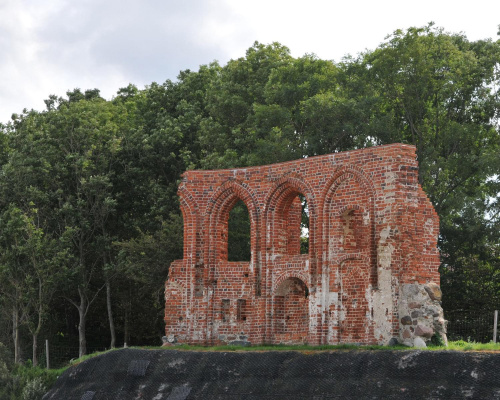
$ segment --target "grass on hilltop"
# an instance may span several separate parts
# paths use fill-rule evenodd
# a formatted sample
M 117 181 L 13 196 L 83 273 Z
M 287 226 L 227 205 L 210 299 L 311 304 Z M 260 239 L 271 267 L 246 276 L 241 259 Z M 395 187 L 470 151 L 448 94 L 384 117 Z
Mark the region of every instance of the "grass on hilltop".
M 188 351 L 197 351 L 208 352 L 212 351 L 221 352 L 276 351 L 290 351 L 313 352 L 328 351 L 351 350 L 372 351 L 389 350 L 393 351 L 414 350 L 417 348 L 408 347 L 403 345 L 390 346 L 370 345 L 342 344 L 338 345 L 294 345 L 280 344 L 274 345 L 268 344 L 249 346 L 226 345 L 210 346 L 180 344 L 169 347 L 148 346 L 144 347 L 137 346 L 130 348 L 138 349 L 155 350 L 162 349 Z M 435 346 L 431 345 L 426 348 L 418 350 L 437 351 L 500 351 L 500 343 L 483 343 L 460 341 L 450 341 L 447 346 Z M 72 361 L 71 364 L 76 364 L 93 357 L 113 351 L 120 350 L 120 348 L 113 349 L 89 354 Z

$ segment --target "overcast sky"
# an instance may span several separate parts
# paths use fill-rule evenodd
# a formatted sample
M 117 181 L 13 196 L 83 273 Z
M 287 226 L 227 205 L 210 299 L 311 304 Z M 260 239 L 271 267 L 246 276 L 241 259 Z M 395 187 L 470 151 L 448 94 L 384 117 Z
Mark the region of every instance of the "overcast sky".
M 423 26 L 431 21 L 451 32 L 464 32 L 470 40 L 490 38 L 497 40 L 498 25 L 500 21 L 500 0 L 424 0 L 416 1 L 378 0 L 337 1 L 331 0 L 176 0 L 0 0 L 0 122 L 7 122 L 12 114 L 25 108 L 44 109 L 44 101 L 50 94 L 65 95 L 66 91 L 75 88 L 87 89 L 98 88 L 104 97 L 110 99 L 118 89 L 132 83 L 142 88 L 154 81 L 161 83 L 168 79 L 175 79 L 179 71 L 186 69 L 196 70 L 202 64 L 217 60 L 223 65 L 230 59 L 242 57 L 255 40 L 264 43 L 277 41 L 290 48 L 292 55 L 297 57 L 307 53 L 314 53 L 321 58 L 338 61 L 348 53 L 355 55 L 366 49 L 374 49 L 392 31 L 413 26 Z

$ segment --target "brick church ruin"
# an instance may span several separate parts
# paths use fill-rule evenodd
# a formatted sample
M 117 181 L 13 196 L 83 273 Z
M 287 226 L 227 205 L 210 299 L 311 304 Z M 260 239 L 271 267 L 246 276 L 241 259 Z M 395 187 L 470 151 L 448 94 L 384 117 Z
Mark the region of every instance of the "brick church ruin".
M 419 184 L 415 146 L 392 144 L 263 166 L 212 171 L 198 170 L 185 172 L 178 191 L 184 222 L 184 258 L 171 264 L 165 291 L 166 303 L 165 314 L 167 342 L 210 344 L 232 343 L 387 344 L 394 338 L 409 345 L 424 343 L 435 333 L 445 336 L 438 268 L 440 263 L 437 242 L 439 223 L 436 212 Z M 247 206 L 250 222 L 251 261 L 228 261 L 228 221 L 231 210 L 240 199 Z M 300 247 L 302 207 L 301 198 L 307 201 L 309 213 L 309 246 L 307 254 L 301 254 Z

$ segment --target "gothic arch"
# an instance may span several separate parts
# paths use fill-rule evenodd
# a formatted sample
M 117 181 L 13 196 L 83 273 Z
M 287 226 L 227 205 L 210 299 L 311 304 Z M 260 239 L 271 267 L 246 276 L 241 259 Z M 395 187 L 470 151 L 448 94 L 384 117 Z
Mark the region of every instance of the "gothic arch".
M 348 254 L 342 255 L 338 257 L 333 260 L 332 264 L 337 265 L 339 265 L 349 260 L 360 260 L 366 263 L 370 263 L 370 258 L 360 253 L 355 253 L 351 254 Z
M 300 193 L 306 198 L 309 209 L 309 247 L 309 254 L 311 258 L 316 252 L 315 239 L 317 220 L 318 215 L 316 201 L 312 187 L 297 173 L 290 173 L 283 176 L 277 180 L 265 199 L 264 214 L 265 241 L 264 246 L 267 253 L 276 246 L 276 232 L 271 231 L 276 229 L 276 221 L 284 216 L 279 212 L 286 208 L 286 203 L 290 204 L 293 199 Z
M 308 286 L 303 279 L 295 276 L 285 276 L 276 287 L 273 299 L 272 309 L 273 321 L 273 341 L 279 343 L 285 341 L 291 341 L 299 343 L 304 343 L 308 341 L 310 321 L 309 317 L 310 313 L 310 304 L 308 296 L 309 292 Z
M 183 228 L 183 259 L 191 259 L 195 262 L 197 262 L 199 258 L 199 254 L 197 254 L 196 241 L 189 241 L 188 238 L 197 236 L 196 235 L 198 223 L 198 219 L 196 210 L 198 210 L 198 205 L 190 191 L 182 185 L 178 188 L 178 193 L 180 201 L 180 208 L 182 213 L 184 230 Z
M 209 201 L 205 214 L 205 223 L 208 228 L 205 235 L 205 260 L 209 263 L 215 263 L 220 260 L 224 260 L 223 249 L 224 244 L 219 232 L 221 224 L 226 223 L 231 210 L 238 200 L 242 200 L 245 204 L 249 212 L 251 231 L 251 261 L 256 262 L 255 258 L 258 253 L 259 244 L 258 239 L 259 211 L 255 195 L 247 185 L 234 179 L 230 179 L 221 185 Z M 227 237 L 225 244 L 227 249 Z
M 367 258 L 370 266 L 370 279 L 373 286 L 376 286 L 377 282 L 375 235 L 375 190 L 371 181 L 360 168 L 350 165 L 346 165 L 337 169 L 327 183 L 323 192 L 322 201 L 323 238 L 328 238 L 322 244 L 322 250 L 330 264 L 333 260 L 343 256 L 343 253 L 348 252 L 355 253 L 361 251 L 354 246 L 345 246 L 346 238 L 345 236 L 339 240 L 338 236 L 332 235 L 332 231 L 340 228 L 333 224 L 334 219 L 338 223 L 345 223 L 345 221 L 339 222 L 346 217 L 346 213 L 352 212 L 358 218 L 364 218 L 367 214 L 369 219 L 368 226 L 362 232 L 363 237 L 361 238 L 366 248 L 361 250 Z M 365 202 L 361 204 L 352 202 L 348 199 L 342 200 L 344 204 L 335 204 L 334 199 L 338 190 L 343 184 L 350 180 L 354 180 L 359 187 L 364 192 Z M 342 251 L 338 251 L 340 247 L 342 242 Z
M 364 188 L 370 193 L 371 197 L 374 197 L 375 191 L 373 184 L 369 178 L 367 178 L 363 170 L 357 166 L 351 165 L 345 165 L 336 169 L 336 170 L 330 179 L 326 182 L 322 197 L 326 201 L 331 195 L 338 187 L 341 183 L 347 179 L 354 178 L 361 182 Z
M 295 278 L 301 280 L 309 289 L 310 285 L 310 279 L 303 274 L 297 273 L 299 272 L 293 272 L 289 273 L 284 273 L 279 276 L 274 280 L 271 293 L 275 295 L 277 291 L 281 284 L 286 280 L 291 278 Z

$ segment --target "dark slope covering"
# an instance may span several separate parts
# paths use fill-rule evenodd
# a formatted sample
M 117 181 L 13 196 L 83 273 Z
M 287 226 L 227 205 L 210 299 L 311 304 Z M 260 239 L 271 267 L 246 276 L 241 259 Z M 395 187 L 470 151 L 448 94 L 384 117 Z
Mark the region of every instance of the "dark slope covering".
M 70 368 L 60 377 L 50 392 L 43 399 L 73 399 L 77 400 L 126 399 L 176 400 L 191 399 L 332 399 L 406 399 L 453 398 L 500 399 L 500 355 L 491 353 L 410 351 L 341 351 L 306 354 L 292 351 L 250 352 L 193 352 L 189 351 L 124 349 L 101 355 Z

